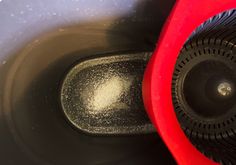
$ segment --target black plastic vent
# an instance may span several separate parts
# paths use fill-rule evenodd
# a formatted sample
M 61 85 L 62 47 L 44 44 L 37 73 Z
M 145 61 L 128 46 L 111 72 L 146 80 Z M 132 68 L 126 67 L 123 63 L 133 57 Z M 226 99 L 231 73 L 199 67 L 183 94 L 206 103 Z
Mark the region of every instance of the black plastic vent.
M 186 134 L 194 145 L 205 155 L 222 164 L 236 164 L 236 10 L 230 10 L 209 19 L 200 26 L 195 31 L 186 43 L 181 51 L 174 70 L 172 82 L 172 95 L 174 107 L 179 121 Z

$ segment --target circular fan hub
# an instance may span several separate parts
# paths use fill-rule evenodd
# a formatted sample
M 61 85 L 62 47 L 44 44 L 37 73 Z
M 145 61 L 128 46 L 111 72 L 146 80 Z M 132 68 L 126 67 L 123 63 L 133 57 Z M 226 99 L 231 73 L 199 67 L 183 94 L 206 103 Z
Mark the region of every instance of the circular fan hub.
M 172 80 L 172 97 L 175 110 L 178 119 L 184 131 L 194 145 L 201 151 L 208 156 L 218 161 L 235 162 L 236 164 L 236 159 L 233 153 L 232 147 L 236 147 L 235 134 L 236 136 L 236 94 L 235 90 L 236 86 L 236 59 L 234 53 L 229 45 L 220 45 L 224 42 L 220 40 L 218 44 L 210 41 L 206 44 L 197 45 L 194 40 L 182 49 L 176 64 Z
M 236 76 L 236 29 L 235 31 L 236 10 L 231 10 L 215 16 L 205 22 L 198 27 L 190 37 L 183 47 L 177 60 L 172 79 L 172 99 L 176 115 L 183 130 L 189 139 L 195 146 L 199 150 L 208 157 L 221 164 L 236 164 L 236 154 L 235 150 L 236 146 Z
M 184 73 L 179 73 L 182 82 L 183 94 L 180 95 L 184 101 L 183 104 L 186 104 L 185 107 L 188 107 L 190 113 L 195 113 L 202 117 L 212 118 L 223 115 L 232 108 L 235 104 L 234 100 L 235 98 L 234 88 L 236 80 L 235 75 L 234 77 L 234 72 L 231 68 L 231 63 L 225 63 L 220 61 L 219 57 L 215 56 L 214 59 L 206 59 L 207 57 L 209 58 L 213 55 L 207 54 L 198 58 L 198 61 L 201 61 L 196 64 L 192 64 L 192 60 L 188 61 L 188 66 L 183 68 L 182 71 Z

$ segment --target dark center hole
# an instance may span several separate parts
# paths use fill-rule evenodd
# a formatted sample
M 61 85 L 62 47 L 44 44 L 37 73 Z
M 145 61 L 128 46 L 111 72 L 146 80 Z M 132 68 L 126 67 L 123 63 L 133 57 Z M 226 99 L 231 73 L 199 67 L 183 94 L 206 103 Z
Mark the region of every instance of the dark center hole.
M 227 64 L 220 61 L 214 60 L 207 60 L 199 63 L 190 70 L 186 76 L 183 87 L 183 92 L 185 99 L 187 103 L 194 112 L 203 117 L 212 118 L 220 116 L 228 112 L 235 104 L 236 95 L 235 94 L 235 85 L 236 79 L 234 74 L 234 70 L 230 68 Z

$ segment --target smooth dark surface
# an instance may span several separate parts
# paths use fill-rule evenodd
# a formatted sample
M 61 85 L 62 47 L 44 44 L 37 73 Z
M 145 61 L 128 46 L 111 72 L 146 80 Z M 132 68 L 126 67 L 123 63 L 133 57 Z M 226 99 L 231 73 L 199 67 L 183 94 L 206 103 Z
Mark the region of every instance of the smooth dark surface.
M 72 65 L 82 58 L 94 58 L 101 54 L 111 54 L 115 52 L 128 52 L 133 51 L 140 52 L 153 50 L 161 28 L 171 8 L 174 1 L 138 0 L 112 1 L 108 0 L 100 1 L 92 1 L 60 0 L 56 1 L 30 0 L 15 1 L 4 0 L 0 1 L 0 16 L 1 20 L 0 33 L 0 130 L 0 152 L 1 164 L 54 164 L 58 165 L 77 164 L 85 165 L 92 164 L 158 164 L 176 164 L 157 134 L 151 134 L 139 136 L 90 136 L 73 128 L 65 119 L 59 101 L 61 82 Z
M 220 83 L 225 82 L 232 84 L 231 86 L 235 86 L 236 78 L 233 70 L 231 65 L 220 61 L 221 60 L 213 59 L 209 58 L 209 59 L 205 58 L 205 60 L 196 64 L 192 64 L 192 65 L 187 72 L 183 81 L 183 95 L 184 99 L 191 109 L 198 115 L 202 117 L 207 119 L 216 118 L 225 114 L 232 108 L 235 104 L 236 97 L 234 91 L 230 97 L 224 96 L 219 95 L 217 88 Z

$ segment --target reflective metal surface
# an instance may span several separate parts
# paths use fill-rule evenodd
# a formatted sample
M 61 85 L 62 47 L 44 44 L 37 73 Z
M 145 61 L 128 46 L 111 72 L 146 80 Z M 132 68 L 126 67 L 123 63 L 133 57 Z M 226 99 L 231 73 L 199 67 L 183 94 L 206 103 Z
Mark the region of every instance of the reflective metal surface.
M 141 84 L 145 67 L 151 53 L 131 53 L 129 54 L 117 54 L 99 58 L 89 59 L 80 62 L 72 68 L 66 76 L 62 86 L 61 95 L 61 101 L 64 113 L 67 118 L 74 126 L 83 131 L 94 134 L 135 134 L 155 132 L 154 128 L 150 122 L 146 114 L 143 106 L 141 90 Z

